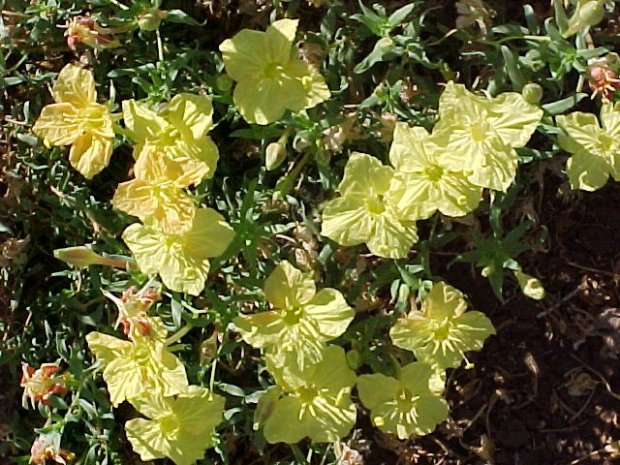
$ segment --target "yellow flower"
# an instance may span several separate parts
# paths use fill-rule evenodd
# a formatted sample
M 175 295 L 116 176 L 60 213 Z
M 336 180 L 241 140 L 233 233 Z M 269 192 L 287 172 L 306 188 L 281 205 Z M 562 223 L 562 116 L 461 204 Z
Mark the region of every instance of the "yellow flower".
M 143 221 L 150 217 L 154 218 L 160 225 L 163 231 L 170 234 L 182 232 L 192 224 L 196 209 L 193 200 L 183 189 L 187 184 L 187 179 L 182 177 L 182 173 L 177 163 L 160 152 L 152 152 L 139 158 L 134 166 L 135 179 L 119 184 L 112 200 L 112 204 L 117 208 L 127 213 L 138 217 Z
M 169 180 L 174 180 L 177 184 L 185 187 L 199 183 L 204 179 L 213 177 L 219 156 L 217 147 L 210 138 L 206 136 L 213 126 L 212 116 L 213 110 L 210 98 L 205 96 L 182 93 L 173 97 L 164 110 L 158 113 L 148 108 L 145 104 L 130 100 L 123 102 L 123 117 L 125 125 L 136 145 L 133 154 L 137 161 L 136 170 L 143 169 L 144 176 L 156 177 L 156 173 L 149 173 L 150 165 L 144 162 L 145 158 L 166 156 L 164 175 Z
M 56 103 L 45 106 L 33 128 L 33 132 L 44 140 L 46 147 L 71 145 L 69 159 L 72 166 L 88 179 L 92 178 L 108 165 L 112 153 L 114 134 L 112 120 L 108 107 L 97 102 L 94 78 L 91 72 L 74 65 L 67 65 L 60 72 L 52 90 L 52 94 Z
M 224 253 L 234 236 L 234 231 L 219 213 L 209 208 L 202 208 L 197 210 L 193 219 L 188 226 L 184 227 L 182 233 L 168 234 L 161 230 L 161 226 L 151 218 L 143 224 L 136 223 L 127 227 L 122 236 L 124 241 L 132 252 L 141 271 L 150 274 L 159 274 L 164 284 L 173 291 L 186 292 L 192 295 L 198 295 L 202 292 L 210 267 L 209 258 L 216 257 Z
M 224 41 L 220 46 L 227 74 L 237 82 L 232 98 L 245 120 L 251 123 L 265 125 L 280 119 L 288 109 L 294 112 L 313 107 L 328 99 L 331 94 L 319 71 L 307 63 L 294 57 L 293 46 L 299 20 L 283 19 L 272 23 L 265 32 L 243 29 L 232 38 Z

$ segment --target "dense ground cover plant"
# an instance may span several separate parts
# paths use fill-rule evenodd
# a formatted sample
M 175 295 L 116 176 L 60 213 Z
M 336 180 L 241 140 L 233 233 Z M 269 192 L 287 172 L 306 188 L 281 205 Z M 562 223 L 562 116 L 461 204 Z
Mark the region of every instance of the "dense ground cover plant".
M 568 160 L 557 172 L 572 188 L 591 192 L 620 177 L 617 136 L 620 108 L 614 103 L 619 67 L 612 40 L 596 29 L 615 4 L 603 1 L 554 2 L 549 11 L 519 3 L 519 22 L 509 22 L 505 4 L 473 0 L 445 1 L 441 6 L 457 13 L 456 21 L 431 2 L 385 2 L 372 5 L 345 1 L 133 2 L 3 2 L 1 73 L 6 221 L 0 223 L 2 245 L 1 304 L 6 307 L 0 363 L 12 377 L 10 392 L 22 391 L 24 409 L 36 410 L 23 421 L 16 412 L 5 421 L 14 429 L 0 456 L 17 463 L 122 464 L 162 460 L 181 465 L 197 463 L 245 463 L 238 450 L 242 444 L 261 463 L 354 463 L 349 446 L 378 430 L 400 441 L 419 438 L 450 422 L 449 382 L 459 370 L 473 368 L 486 340 L 497 332 L 490 319 L 445 277 L 457 262 L 474 262 L 499 300 L 518 289 L 530 299 L 544 299 L 544 285 L 517 261 L 545 241 L 545 227 L 532 219 L 517 224 L 506 220 L 519 195 L 534 183 L 529 175 L 545 160 Z M 583 99 L 586 79 L 594 100 Z

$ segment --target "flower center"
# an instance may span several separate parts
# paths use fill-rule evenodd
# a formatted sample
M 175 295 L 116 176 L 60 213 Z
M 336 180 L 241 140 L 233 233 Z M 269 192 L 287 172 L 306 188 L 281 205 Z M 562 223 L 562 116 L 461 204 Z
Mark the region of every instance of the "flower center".
M 449 318 L 446 318 L 438 322 L 437 321 L 434 331 L 434 338 L 437 340 L 442 341 L 447 339 L 449 335 L 451 326 Z
M 179 431 L 180 425 L 178 418 L 175 415 L 171 414 L 160 419 L 159 422 L 161 430 L 165 435 L 174 435 Z
M 424 172 L 427 177 L 430 181 L 435 182 L 439 181 L 443 175 L 443 168 L 436 164 L 431 164 L 433 165 L 429 165 L 424 168 Z
M 87 130 L 91 130 L 98 129 L 104 126 L 107 120 L 106 116 L 107 110 L 103 105 L 98 104 L 94 103 L 96 104 L 91 104 L 81 110 L 81 112 L 76 119 L 79 121 L 82 128 Z
M 598 148 L 601 152 L 606 153 L 612 152 L 615 143 L 614 139 L 607 134 L 601 134 L 598 139 Z
M 378 195 L 377 197 L 370 197 L 365 200 L 365 204 L 368 212 L 372 214 L 377 215 L 382 214 L 385 210 L 385 203 L 382 195 Z
M 472 139 L 477 142 L 481 142 L 487 138 L 487 135 L 491 128 L 487 121 L 478 121 L 471 125 L 470 130 Z
M 265 66 L 264 71 L 263 70 L 265 78 L 273 79 L 278 77 L 282 75 L 284 70 L 284 66 L 281 64 L 277 62 L 272 62 Z
M 312 402 L 315 397 L 316 397 L 318 393 L 316 388 L 312 387 L 303 387 L 298 390 L 298 396 L 301 402 L 304 403 L 308 403 Z
M 288 326 L 292 326 L 298 324 L 303 315 L 303 310 L 299 307 L 293 307 L 285 310 L 284 312 L 283 319 L 284 323 Z

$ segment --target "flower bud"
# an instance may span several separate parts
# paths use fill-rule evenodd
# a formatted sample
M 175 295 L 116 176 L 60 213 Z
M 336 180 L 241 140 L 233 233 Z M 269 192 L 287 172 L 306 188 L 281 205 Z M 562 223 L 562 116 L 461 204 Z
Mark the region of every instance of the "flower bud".
M 542 300 L 545 296 L 545 292 L 544 288 L 542 284 L 539 280 L 534 277 L 524 273 L 520 270 L 515 270 L 514 272 L 515 276 L 524 295 L 532 299 L 537 300 Z
M 539 84 L 535 83 L 527 83 L 522 89 L 521 93 L 525 100 L 529 103 L 533 105 L 538 105 L 542 99 L 543 93 L 543 89 Z
M 350 368 L 354 370 L 356 370 L 361 366 L 362 362 L 361 354 L 356 350 L 353 349 L 346 352 L 346 357 L 347 363 Z
M 85 246 L 78 246 L 74 247 L 71 247 L 53 250 L 54 257 L 70 265 L 78 268 L 82 268 L 94 265 L 103 265 L 123 268 L 127 267 L 125 263 L 121 261 L 99 255 Z
M 563 37 L 567 38 L 577 33 L 581 30 L 587 27 L 596 25 L 603 20 L 605 13 L 605 5 L 608 0 L 578 0 L 577 6 L 569 20 L 567 30 L 562 33 Z
M 75 247 L 71 247 L 53 250 L 54 257 L 68 264 L 78 268 L 82 268 L 94 265 L 102 264 L 105 258 L 97 254 L 85 246 L 79 246 Z
M 229 92 L 233 84 L 233 80 L 227 75 L 226 74 L 222 74 L 216 78 L 216 86 L 220 91 L 225 92 Z
M 158 29 L 163 19 L 165 19 L 167 15 L 167 11 L 160 10 L 157 8 L 150 8 L 141 13 L 138 18 L 138 26 L 141 30 L 146 31 L 154 31 Z
M 271 171 L 275 169 L 283 162 L 286 157 L 287 153 L 285 145 L 286 141 L 283 143 L 279 140 L 280 141 L 269 143 L 266 149 L 265 162 L 266 170 Z

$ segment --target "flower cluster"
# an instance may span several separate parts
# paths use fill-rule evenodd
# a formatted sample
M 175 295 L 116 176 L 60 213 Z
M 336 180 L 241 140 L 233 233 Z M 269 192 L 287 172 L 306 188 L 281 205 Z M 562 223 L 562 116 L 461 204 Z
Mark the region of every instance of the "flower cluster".
M 314 281 L 285 261 L 280 263 L 266 280 L 264 292 L 273 310 L 238 317 L 233 324 L 246 342 L 263 350 L 269 370 L 277 384 L 262 395 L 255 415 L 255 427 L 263 427 L 266 441 L 294 443 L 308 436 L 315 442 L 334 441 L 346 435 L 355 423 L 356 413 L 350 398 L 351 389 L 357 383 L 361 401 L 370 410 L 373 423 L 381 429 L 404 439 L 413 434 L 429 434 L 448 414 L 447 402 L 442 398 L 446 368 L 458 367 L 465 358 L 465 351 L 480 350 L 485 339 L 495 331 L 491 323 L 481 312 L 469 311 L 461 293 L 444 283 L 435 285 L 424 302 L 421 312 L 414 311 L 393 326 L 390 334 L 395 345 L 413 351 L 418 361 L 402 368 L 398 379 L 379 374 L 363 375 L 356 380 L 355 373 L 349 368 L 343 349 L 326 343 L 345 332 L 353 317 L 353 313 L 340 293 L 328 288 L 316 292 Z
M 172 98 L 164 111 L 157 113 L 142 103 L 131 100 L 122 102 L 124 125 L 134 143 L 134 179 L 120 184 L 116 191 L 112 202 L 115 207 L 141 219 L 144 224 L 133 224 L 124 231 L 123 237 L 143 272 L 151 274 L 159 274 L 165 285 L 172 290 L 197 295 L 202 291 L 209 269 L 209 258 L 222 255 L 235 234 L 222 216 L 213 209 L 196 207 L 194 199 L 184 190 L 214 175 L 219 154 L 217 147 L 206 135 L 212 126 L 212 106 L 209 97 L 189 94 L 179 94 Z M 96 103 L 95 83 L 92 73 L 74 65 L 68 65 L 61 71 L 53 88 L 53 94 L 57 103 L 45 106 L 33 129 L 36 134 L 43 138 L 46 145 L 71 145 L 70 163 L 88 179 L 103 170 L 110 161 L 115 136 L 112 117 L 107 106 Z
M 333 441 L 347 434 L 355 422 L 355 409 L 349 397 L 351 389 L 355 382 L 355 375 L 347 365 L 345 355 L 341 348 L 326 344 L 345 332 L 354 315 L 341 293 L 334 289 L 326 288 L 317 292 L 313 279 L 292 266 L 289 262 L 283 260 L 265 280 L 264 293 L 273 310 L 250 315 L 243 315 L 233 320 L 236 328 L 247 343 L 264 351 L 268 368 L 276 380 L 277 388 L 263 396 L 262 404 L 273 404 L 263 421 L 265 437 L 270 442 L 297 442 L 307 435 L 315 441 Z
M 517 159 L 516 148 L 525 146 L 542 117 L 542 110 L 526 102 L 519 93 L 505 93 L 494 99 L 472 94 L 462 85 L 449 82 L 441 97 L 439 107 L 439 120 L 430 135 L 423 127 L 412 127 L 397 122 L 389 155 L 391 166 L 383 166 L 377 159 L 365 154 L 355 153 L 349 158 L 342 181 L 338 187 L 341 197 L 327 203 L 323 212 L 322 234 L 342 245 L 348 246 L 365 243 L 373 254 L 388 258 L 404 258 L 417 238 L 416 221 L 426 219 L 438 211 L 447 216 L 460 217 L 472 211 L 478 206 L 484 188 L 506 191 L 516 177 Z
M 224 406 L 224 399 L 202 387 L 189 385 L 184 365 L 167 347 L 167 332 L 159 318 L 142 316 L 138 324 L 130 325 L 128 341 L 98 332 L 92 332 L 85 336 L 89 347 L 103 367 L 103 377 L 107 385 L 112 404 L 116 406 L 127 400 L 143 415 L 149 419 L 131 419 L 126 424 L 128 438 L 134 449 L 144 461 L 167 457 L 171 458 L 177 465 L 190 465 L 202 457 L 216 426 L 220 423 Z
M 204 387 L 190 384 L 184 364 L 176 354 L 161 317 L 148 315 L 152 305 L 162 297 L 162 288 L 153 282 L 157 274 L 168 290 L 200 296 L 210 273 L 210 259 L 225 254 L 236 232 L 219 212 L 202 204 L 194 192 L 215 174 L 220 154 L 209 134 L 215 125 L 213 105 L 209 96 L 180 93 L 163 102 L 124 100 L 121 115 L 111 114 L 111 105 L 98 103 L 93 72 L 71 64 L 61 70 L 51 92 L 56 102 L 44 108 L 33 129 L 47 147 L 70 145 L 69 162 L 89 180 L 108 166 L 115 142 L 130 142 L 135 162 L 131 179 L 118 184 L 111 203 L 116 209 L 140 219 L 126 228 L 121 235 L 140 271 L 151 276 L 143 289 L 130 288 L 120 297 L 103 291 L 117 306 L 121 338 L 95 330 L 86 336 L 87 345 L 99 364 L 114 408 L 127 400 L 142 417 L 126 421 L 127 438 L 144 462 L 167 457 L 178 465 L 189 465 L 202 458 L 205 448 L 213 446 L 215 430 L 222 420 L 225 400 Z M 238 315 L 231 326 L 248 345 L 262 351 L 266 368 L 275 383 L 262 393 L 253 420 L 269 443 L 295 443 L 307 437 L 316 442 L 335 442 L 348 434 L 356 423 L 357 409 L 351 395 L 354 387 L 374 426 L 401 439 L 429 433 L 449 415 L 444 395 L 446 371 L 469 363 L 467 352 L 480 350 L 496 329 L 483 313 L 469 309 L 463 293 L 443 282 L 436 282 L 420 306 L 397 320 L 388 332 L 394 346 L 410 352 L 411 363 L 395 364 L 393 372 L 356 375 L 338 341 L 354 320 L 355 313 L 339 289 L 317 287 L 314 278 L 283 259 L 274 267 L 262 286 L 268 310 Z M 366 153 L 351 152 L 337 189 L 339 197 L 327 201 L 322 211 L 321 234 L 343 246 L 365 244 L 373 255 L 390 259 L 405 259 L 418 239 L 417 223 L 438 214 L 453 218 L 463 217 L 477 209 L 487 189 L 505 194 L 515 181 L 518 165 L 517 150 L 526 146 L 543 117 L 543 110 L 514 91 L 493 96 L 471 93 L 464 85 L 448 82 L 440 98 L 433 130 L 388 119 L 389 165 Z M 236 83 L 231 99 L 249 124 L 265 125 L 278 121 L 288 112 L 303 112 L 330 98 L 330 90 L 316 67 L 297 57 L 294 46 L 298 20 L 285 19 L 273 22 L 265 31 L 243 30 L 219 46 L 227 75 Z M 572 188 L 593 191 L 603 186 L 610 176 L 620 181 L 620 104 L 604 103 L 599 117 L 579 111 L 556 117 L 559 147 L 571 155 L 566 169 Z M 38 369 L 23 365 L 24 403 L 49 405 L 52 395 L 61 395 L 68 389 L 57 365 L 45 364 Z M 605 2 L 579 1 L 564 35 L 598 22 Z M 70 40 L 101 48 L 110 39 L 88 19 L 71 22 Z M 75 266 L 116 265 L 120 262 L 80 247 L 60 250 L 56 255 Z M 493 15 L 482 1 L 460 1 L 461 28 L 477 23 L 483 30 Z M 618 85 L 613 68 L 590 69 L 591 85 L 609 101 Z M 33 446 L 33 461 L 66 460 L 59 448 L 43 436 Z M 514 265 L 513 272 L 524 294 L 536 299 L 545 297 L 541 283 Z M 284 159 L 291 126 L 270 147 L 266 168 L 273 171 Z M 327 146 L 336 153 L 342 149 L 342 141 Z M 322 126 L 315 134 L 331 136 Z

